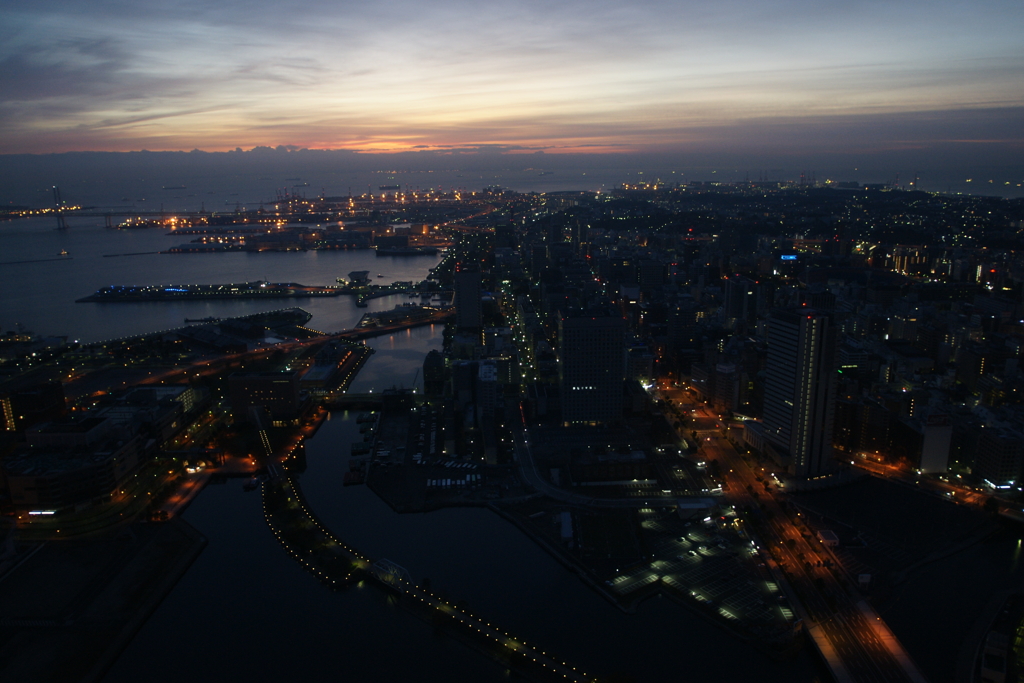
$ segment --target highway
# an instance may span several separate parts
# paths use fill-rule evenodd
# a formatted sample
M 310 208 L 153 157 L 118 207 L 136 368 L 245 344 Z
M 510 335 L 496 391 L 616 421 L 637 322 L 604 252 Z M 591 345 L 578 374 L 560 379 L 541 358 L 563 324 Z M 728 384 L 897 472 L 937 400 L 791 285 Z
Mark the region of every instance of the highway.
M 839 683 L 907 682 L 924 683 L 924 678 L 909 659 L 880 617 L 826 565 L 828 556 L 822 553 L 819 540 L 804 533 L 778 499 L 774 488 L 762 474 L 764 468 L 752 469 L 730 442 L 715 430 L 698 431 L 704 455 L 708 460 L 717 460 L 723 477 L 729 482 L 727 497 L 736 505 L 751 511 L 750 516 L 757 524 L 762 542 L 766 543 L 799 599 L 807 621 L 808 632 L 824 655 Z M 703 406 L 697 410 L 705 418 L 718 418 Z
M 857 457 L 851 461 L 855 466 L 877 476 L 908 485 L 919 487 L 923 490 L 938 495 L 944 495 L 957 502 L 963 504 L 983 505 L 990 495 L 982 491 L 958 482 L 954 475 L 949 475 L 950 479 L 946 481 L 932 478 L 923 478 L 914 471 L 869 459 L 869 457 Z

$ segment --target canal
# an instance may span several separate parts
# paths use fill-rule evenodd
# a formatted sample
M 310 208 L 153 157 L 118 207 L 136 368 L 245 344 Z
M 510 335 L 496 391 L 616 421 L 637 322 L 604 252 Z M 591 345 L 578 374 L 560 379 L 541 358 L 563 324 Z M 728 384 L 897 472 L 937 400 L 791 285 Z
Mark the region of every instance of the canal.
M 244 493 L 238 480 L 205 489 L 184 516 L 210 540 L 207 548 L 142 629 L 105 678 L 106 683 L 127 683 L 143 676 L 150 681 L 253 679 L 323 680 L 329 677 L 380 683 L 442 680 L 501 681 L 508 675 L 500 666 L 390 603 L 380 590 L 367 586 L 332 593 L 287 556 L 264 523 L 258 492 Z M 591 590 L 515 528 L 486 509 L 462 508 L 406 516 L 394 513 L 364 486 L 341 487 L 352 441 L 361 439 L 354 413 L 335 412 L 307 445 L 308 470 L 299 478 L 311 507 L 338 536 L 372 558 L 386 557 L 407 568 L 416 582 L 428 577 L 434 591 L 444 593 L 513 634 L 596 675 L 628 672 L 634 681 L 705 680 L 815 681 L 821 678 L 811 654 L 789 662 L 774 662 L 715 626 L 666 599 L 655 598 L 643 604 L 637 614 L 625 615 Z M 441 346 L 440 325 L 369 340 L 377 350 L 357 379 L 353 391 L 378 391 L 396 384 L 410 386 L 427 350 Z

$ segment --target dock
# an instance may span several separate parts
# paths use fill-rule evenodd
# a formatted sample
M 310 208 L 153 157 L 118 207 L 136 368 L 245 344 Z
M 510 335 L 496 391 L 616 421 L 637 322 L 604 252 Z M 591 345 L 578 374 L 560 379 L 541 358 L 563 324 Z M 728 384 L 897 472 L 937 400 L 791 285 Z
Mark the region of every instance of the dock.
M 296 283 L 274 283 L 263 281 L 222 284 L 148 285 L 116 285 L 102 288 L 90 295 L 77 300 L 76 303 L 100 302 L 104 303 L 190 300 L 194 299 L 207 300 L 257 298 L 314 298 L 339 296 L 344 290 L 336 286 L 323 287 L 303 285 Z

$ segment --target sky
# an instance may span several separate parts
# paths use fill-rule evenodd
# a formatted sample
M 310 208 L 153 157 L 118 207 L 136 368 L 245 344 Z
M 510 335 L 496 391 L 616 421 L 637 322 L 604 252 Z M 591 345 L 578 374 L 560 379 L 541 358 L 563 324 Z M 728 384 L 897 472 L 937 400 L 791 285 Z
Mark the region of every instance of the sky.
M 0 154 L 151 150 L 228 150 L 280 145 L 373 152 L 484 150 L 506 153 L 690 154 L 773 157 L 912 153 L 948 164 L 1013 164 L 1024 147 L 1024 4 L 1017 0 L 843 0 L 608 1 L 604 0 L 411 1 L 285 0 L 5 0 L 0 7 Z

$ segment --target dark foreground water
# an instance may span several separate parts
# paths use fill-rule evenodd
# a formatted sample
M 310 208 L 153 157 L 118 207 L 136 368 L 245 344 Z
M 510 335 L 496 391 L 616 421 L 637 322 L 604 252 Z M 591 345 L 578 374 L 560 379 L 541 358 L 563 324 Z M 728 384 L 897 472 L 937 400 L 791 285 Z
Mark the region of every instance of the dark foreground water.
M 205 489 L 185 515 L 210 540 L 208 547 L 144 627 L 108 675 L 105 682 L 202 680 L 334 680 L 392 682 L 506 680 L 507 672 L 482 655 L 433 630 L 431 626 L 388 603 L 379 590 L 368 586 L 335 593 L 322 586 L 286 555 L 263 522 L 258 493 L 243 493 L 238 481 Z M 579 581 L 519 531 L 486 509 L 451 509 L 425 514 L 397 515 L 365 487 L 341 487 L 350 441 L 361 439 L 353 414 L 335 413 L 307 445 L 308 469 L 300 480 L 312 507 L 340 537 L 373 558 L 386 557 L 406 567 L 416 581 L 428 576 L 435 591 L 442 591 L 514 634 L 596 675 L 628 671 L 636 681 L 724 681 L 807 682 L 819 679 L 811 654 L 786 663 L 772 661 L 718 628 L 665 599 L 650 599 L 633 615 L 623 614 Z
M 372 558 L 385 557 L 407 568 L 415 581 L 428 577 L 432 585 L 513 634 L 593 674 L 629 673 L 635 681 L 749 681 L 806 683 L 828 680 L 814 652 L 807 648 L 795 661 L 776 662 L 665 598 L 648 600 L 633 616 L 622 613 L 584 585 L 514 527 L 485 509 L 463 508 L 398 516 L 365 487 L 341 487 L 351 442 L 361 439 L 353 414 L 334 413 L 307 446 L 308 468 L 300 480 L 313 509 L 340 537 Z M 243 493 L 238 481 L 205 489 L 185 515 L 210 541 L 207 548 L 137 636 L 105 680 L 109 683 L 128 683 L 144 672 L 152 681 L 248 679 L 344 680 L 381 682 L 450 681 L 500 681 L 508 676 L 498 665 L 387 602 L 372 586 L 332 593 L 307 574 L 282 550 L 263 522 L 258 493 Z M 1015 533 L 1008 531 L 916 573 L 881 611 L 932 683 L 952 682 L 962 642 L 994 591 L 1024 585 L 1024 566 Z M 424 328 L 371 341 L 378 350 L 355 383 L 358 391 L 410 383 L 427 350 L 441 346 L 440 329 Z
M 104 683 L 129 683 L 133 681 L 306 680 L 342 680 L 390 683 L 425 681 L 502 681 L 509 676 L 501 667 L 391 604 L 377 588 L 365 587 L 331 593 L 290 559 L 264 524 L 258 492 L 244 493 L 238 481 L 205 489 L 184 517 L 210 539 L 207 548 L 135 638 L 107 676 Z M 415 581 L 428 577 L 433 587 L 518 636 L 593 674 L 627 673 L 636 681 L 762 681 L 766 683 L 798 683 L 830 680 L 810 648 L 793 661 L 776 662 L 665 598 L 648 600 L 634 615 L 623 614 L 583 584 L 515 528 L 485 509 L 464 508 L 405 515 L 396 514 L 365 487 L 341 487 L 351 441 L 360 439 L 354 413 L 335 413 L 307 445 L 308 468 L 300 480 L 313 509 L 340 537 L 372 558 L 385 557 L 407 568 Z M 932 683 L 952 682 L 962 640 L 980 614 L 992 590 L 1024 586 L 1018 536 L 1008 531 L 914 575 L 882 612 Z M 396 350 L 429 347 L 431 339 L 394 340 Z

